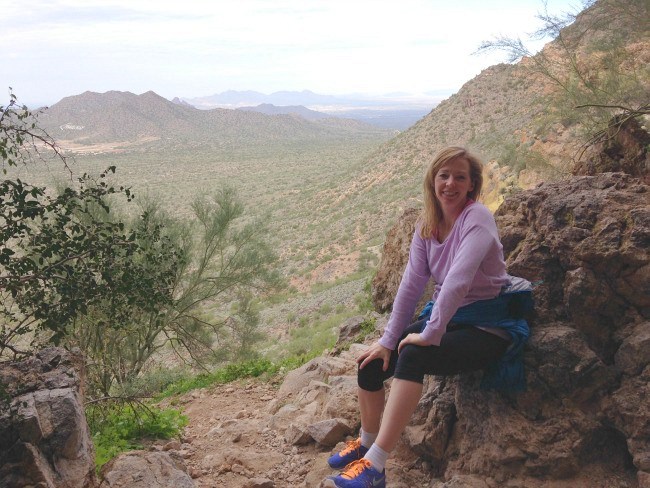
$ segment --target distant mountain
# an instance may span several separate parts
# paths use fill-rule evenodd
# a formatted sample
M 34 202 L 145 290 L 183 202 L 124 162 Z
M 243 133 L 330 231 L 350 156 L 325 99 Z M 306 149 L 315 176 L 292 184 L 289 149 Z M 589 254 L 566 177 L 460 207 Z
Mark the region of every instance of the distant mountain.
M 320 112 L 312 110 L 300 105 L 294 106 L 278 106 L 271 104 L 265 103 L 252 107 L 240 107 L 236 110 L 251 111 L 262 113 L 269 115 L 296 115 L 307 120 L 319 120 L 332 117 L 330 115 Z
M 418 96 L 402 92 L 398 92 L 377 96 L 354 94 L 337 96 L 316 94 L 308 89 L 300 92 L 280 91 L 267 95 L 254 91 L 238 91 L 231 90 L 211 96 L 194 98 L 174 98 L 201 109 L 224 108 L 244 108 L 249 110 L 253 107 L 267 106 L 286 107 L 275 112 L 270 109 L 253 109 L 265 113 L 294 113 L 292 107 L 301 107 L 326 114 L 330 117 L 336 117 L 353 119 L 383 128 L 401 130 L 405 130 L 431 111 L 446 95 L 440 91 Z
M 127 92 L 110 91 L 105 93 L 86 92 L 80 95 L 65 98 L 42 112 L 39 118 L 40 123 L 54 139 L 72 141 L 81 144 L 90 144 L 115 142 L 171 144 L 251 144 L 274 140 L 297 141 L 338 139 L 343 138 L 388 138 L 389 132 L 370 125 L 344 119 L 325 118 L 309 120 L 289 115 L 270 115 L 252 111 L 223 109 L 199 110 L 186 103 L 174 103 L 150 91 L 141 95 L 137 95 Z
M 185 101 L 198 108 L 206 109 L 218 107 L 223 107 L 236 108 L 248 106 L 256 106 L 262 104 L 269 104 L 279 106 L 292 106 L 300 105 L 304 106 L 325 105 L 334 105 L 348 102 L 347 98 L 342 98 L 326 95 L 320 95 L 310 91 L 306 90 L 300 92 L 288 91 L 280 91 L 272 93 L 269 95 L 254 91 L 240 91 L 231 90 L 210 96 L 194 98 L 181 98 Z
M 377 109 L 390 107 L 396 109 L 430 109 L 447 96 L 441 93 L 420 95 L 418 96 L 402 92 L 376 96 L 353 94 L 335 96 L 318 94 L 308 90 L 298 91 L 280 91 L 269 94 L 269 95 L 254 91 L 240 91 L 230 90 L 225 92 L 204 97 L 190 98 L 180 97 L 180 99 L 198 108 L 205 109 L 220 107 L 234 108 L 264 104 L 270 104 L 278 106 L 295 106 L 299 105 L 309 108 L 324 111 L 323 109 L 339 111 L 346 108 L 357 108 Z
M 190 104 L 185 101 L 178 98 L 179 97 L 175 97 L 172 99 L 172 103 L 173 103 L 190 107 L 193 107 L 194 109 L 193 105 Z

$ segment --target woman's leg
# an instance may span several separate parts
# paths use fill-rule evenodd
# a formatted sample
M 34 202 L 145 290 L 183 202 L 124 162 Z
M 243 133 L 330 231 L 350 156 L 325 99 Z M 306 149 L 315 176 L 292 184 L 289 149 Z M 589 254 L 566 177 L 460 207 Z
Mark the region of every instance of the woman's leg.
M 385 394 L 383 386 L 382 389 L 377 391 L 368 391 L 358 387 L 358 399 L 361 421 L 362 430 L 368 433 L 377 433 L 379 430 L 382 414 L 384 410 Z
M 507 349 L 508 342 L 497 336 L 471 326 L 450 324 L 448 331 L 443 337 L 440 346 L 416 346 L 410 344 L 404 347 L 399 355 L 394 372 L 394 378 L 384 412 L 375 446 L 365 456 L 379 471 L 383 470 L 385 461 L 389 453 L 394 449 L 418 404 L 423 390 L 423 379 L 425 374 L 455 374 L 460 372 L 481 369 L 498 359 Z
M 376 442 L 384 451 L 389 452 L 393 450 L 416 408 L 422 395 L 423 384 L 414 381 L 402 380 L 395 378 L 392 383 L 390 392 Z
M 423 379 L 425 374 L 454 374 L 459 372 L 483 368 L 501 356 L 507 348 L 509 342 L 497 336 L 470 326 L 451 324 L 442 338 L 440 346 L 418 346 L 407 344 L 394 362 L 391 356 L 391 365 L 386 373 L 395 374 L 386 406 L 382 418 L 379 398 L 383 399 L 384 394 L 382 378 L 377 370 L 371 375 L 366 372 L 362 373 L 372 362 L 359 372 L 359 384 L 360 390 L 359 401 L 362 412 L 362 429 L 364 417 L 368 429 L 373 428 L 381 417 L 378 435 L 375 442 L 362 458 L 350 464 L 342 474 L 327 480 L 325 486 L 339 487 L 344 486 L 385 486 L 385 475 L 384 471 L 387 458 L 396 445 L 418 404 L 423 391 Z
M 385 399 L 385 394 L 384 381 L 392 376 L 395 370 L 398 358 L 397 349 L 392 352 L 387 370 L 383 372 L 382 365 L 382 361 L 378 359 L 367 364 L 364 369 L 359 369 L 358 374 L 358 399 L 361 421 L 361 425 L 364 432 L 375 434 L 379 432 L 382 415 L 384 411 Z M 413 332 L 420 332 L 427 320 L 421 320 L 409 326 L 403 333 L 402 338 Z

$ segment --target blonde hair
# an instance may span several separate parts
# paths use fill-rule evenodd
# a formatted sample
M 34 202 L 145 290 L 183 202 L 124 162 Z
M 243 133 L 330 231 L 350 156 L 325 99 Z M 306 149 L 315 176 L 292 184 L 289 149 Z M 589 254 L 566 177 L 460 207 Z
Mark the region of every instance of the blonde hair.
M 463 159 L 468 161 L 470 169 L 470 179 L 473 184 L 473 189 L 468 193 L 468 197 L 477 201 L 481 193 L 483 181 L 483 164 L 477 157 L 464 148 L 455 146 L 451 146 L 443 149 L 438 153 L 430 165 L 426 173 L 423 186 L 424 190 L 424 208 L 420 218 L 421 225 L 420 232 L 421 237 L 425 239 L 433 237 L 436 230 L 443 218 L 442 211 L 438 200 L 435 194 L 435 178 L 438 172 L 444 165 L 453 160 L 458 159 Z

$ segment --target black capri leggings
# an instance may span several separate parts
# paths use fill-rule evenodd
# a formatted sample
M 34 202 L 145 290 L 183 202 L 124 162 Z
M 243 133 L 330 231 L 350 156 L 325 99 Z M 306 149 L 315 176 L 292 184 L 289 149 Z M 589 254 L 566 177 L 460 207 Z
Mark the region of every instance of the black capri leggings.
M 423 383 L 424 375 L 449 375 L 483 369 L 503 355 L 509 345 L 508 341 L 496 335 L 470 325 L 453 323 L 448 326 L 439 346 L 420 346 L 409 344 L 404 347 L 398 356 L 397 348 L 392 351 L 387 371 L 382 370 L 383 363 L 382 359 L 375 359 L 358 371 L 358 384 L 361 389 L 369 391 L 380 391 L 383 387 L 383 382 L 391 377 Z M 399 342 L 411 333 L 421 333 L 426 323 L 426 318 L 410 325 L 404 332 Z

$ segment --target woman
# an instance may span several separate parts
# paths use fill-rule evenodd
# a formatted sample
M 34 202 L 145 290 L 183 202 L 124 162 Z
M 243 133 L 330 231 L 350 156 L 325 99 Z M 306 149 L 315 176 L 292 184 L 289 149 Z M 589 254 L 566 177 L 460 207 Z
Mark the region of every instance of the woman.
M 385 463 L 412 415 L 421 397 L 424 374 L 446 375 L 482 369 L 495 364 L 511 346 L 516 357 L 529 333 L 525 321 L 512 319 L 510 312 L 511 300 L 502 294 L 513 278 L 506 274 L 503 252 L 493 215 L 486 207 L 476 201 L 481 192 L 483 179 L 481 161 L 461 147 L 449 147 L 442 150 L 430 165 L 424 180 L 424 210 L 416 228 L 411 245 L 409 260 L 393 305 L 393 311 L 381 339 L 358 357 L 358 397 L 361 420 L 361 436 L 327 461 L 333 469 L 346 468 L 342 474 L 326 479 L 324 486 L 343 488 L 385 487 Z M 408 326 L 417 303 L 430 277 L 435 281 L 434 303 L 429 316 Z M 510 364 L 495 372 L 508 382 L 508 373 L 519 377 L 510 386 L 520 390 L 523 371 L 510 350 Z M 394 375 L 389 397 L 384 409 L 384 381 Z

